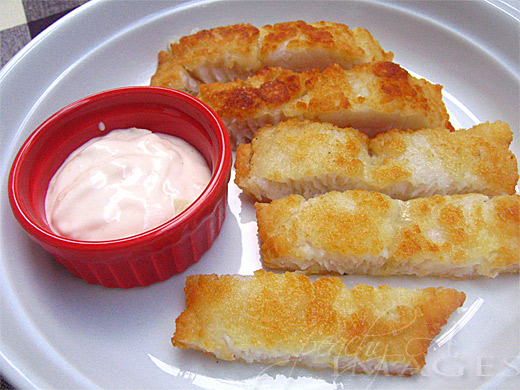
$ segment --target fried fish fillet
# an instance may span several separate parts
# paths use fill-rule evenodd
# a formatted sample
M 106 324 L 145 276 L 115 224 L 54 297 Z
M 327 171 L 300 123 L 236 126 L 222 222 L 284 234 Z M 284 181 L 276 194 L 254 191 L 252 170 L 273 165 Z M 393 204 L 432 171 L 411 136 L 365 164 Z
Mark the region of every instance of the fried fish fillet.
M 518 273 L 520 268 L 520 198 L 519 194 L 491 197 L 478 194 L 439 196 L 415 199 L 407 201 L 395 200 L 384 194 L 360 190 L 342 192 L 331 192 L 306 200 L 299 194 L 276 200 L 269 204 L 256 203 L 258 228 L 264 264 L 273 269 L 301 270 L 307 273 L 334 273 L 345 274 L 441 276 L 455 278 L 494 277 L 500 273 Z
M 226 82 L 253 75 L 265 66 L 278 66 L 297 71 L 324 68 L 335 63 L 347 69 L 355 65 L 373 61 L 393 60 L 393 53 L 383 51 L 380 45 L 367 30 L 360 28 L 349 29 L 347 25 L 323 21 L 309 24 L 303 21 L 292 21 L 257 28 L 249 24 L 238 24 L 205 30 L 183 37 L 177 42 L 171 44 L 168 51 L 161 51 L 158 56 L 158 67 L 151 79 L 151 85 L 167 87 L 184 91 L 196 95 L 201 84 L 216 82 Z
M 186 278 L 186 309 L 176 320 L 176 330 L 171 342 L 176 347 L 196 349 L 225 360 L 243 360 L 249 363 L 257 362 L 280 365 L 297 364 L 316 369 L 332 368 L 341 372 L 352 371 L 364 373 L 378 373 L 407 376 L 419 373 L 425 364 L 425 355 L 433 337 L 437 335 L 455 310 L 465 302 L 465 293 L 448 288 L 411 289 L 357 285 L 349 290 L 338 277 L 323 277 L 312 283 L 306 275 L 294 273 L 276 274 L 260 270 L 252 276 L 230 275 L 193 275 Z
M 257 129 L 263 126 L 294 118 L 328 122 L 341 127 L 351 127 L 361 130 L 370 136 L 392 129 L 417 129 L 443 127 L 453 130 L 441 93 L 442 87 L 422 79 L 415 78 L 397 64 L 390 62 L 372 62 L 345 70 L 335 64 L 322 71 L 314 70 L 297 73 L 280 67 L 265 68 L 255 75 L 244 80 L 237 80 L 227 83 L 202 84 L 198 98 L 210 106 L 223 121 L 229 131 L 232 144 L 249 143 Z
M 305 120 L 291 119 L 273 126 L 268 125 L 255 133 L 252 143 L 238 145 L 235 163 L 236 172 L 235 183 L 250 195 L 260 201 L 278 199 L 295 193 L 308 198 L 333 190 L 342 191 L 353 189 L 363 189 L 381 192 L 398 199 L 406 200 L 419 197 L 469 193 L 481 193 L 489 196 L 514 194 L 518 176 L 518 167 L 515 155 L 508 149 L 512 139 L 512 132 L 505 122 L 484 123 L 465 130 L 451 131 L 441 128 L 412 131 L 392 130 L 370 139 L 364 134 L 351 128 L 339 128 L 330 124 Z

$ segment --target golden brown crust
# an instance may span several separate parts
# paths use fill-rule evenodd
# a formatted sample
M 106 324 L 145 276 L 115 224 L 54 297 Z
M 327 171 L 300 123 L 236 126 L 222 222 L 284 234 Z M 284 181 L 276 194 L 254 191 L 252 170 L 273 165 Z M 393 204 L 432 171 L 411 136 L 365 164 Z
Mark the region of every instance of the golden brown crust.
M 415 200 L 410 203 L 407 216 L 415 222 L 404 228 L 397 235 L 393 252 L 396 263 L 406 262 L 415 258 L 420 259 L 435 256 L 437 262 L 444 264 L 451 264 L 455 267 L 473 264 L 477 275 L 494 276 L 501 271 L 510 272 L 520 272 L 520 225 L 518 221 L 520 214 L 520 195 L 494 197 L 490 199 L 483 198 L 472 202 L 464 202 L 464 198 L 435 197 Z M 442 233 L 442 239 L 432 240 L 427 233 L 432 230 Z M 481 259 L 477 263 L 474 259 Z
M 425 113 L 433 111 L 441 114 L 436 124 L 428 127 L 441 127 L 454 130 L 450 122 L 443 103 L 442 102 L 442 86 L 437 84 L 430 83 L 423 79 L 416 79 L 409 75 L 409 73 L 398 65 L 391 62 L 375 62 L 375 63 L 355 69 L 361 78 L 368 68 L 377 78 L 374 86 L 378 88 L 382 93 L 374 103 L 378 106 L 386 105 L 386 109 L 390 112 L 400 108 L 403 109 L 407 108 L 406 102 L 411 102 L 413 110 Z
M 253 116 L 258 112 L 268 112 L 276 109 L 281 105 L 302 96 L 306 92 L 305 87 L 309 72 L 297 73 L 278 67 L 263 68 L 254 76 L 245 80 L 238 80 L 228 83 L 217 83 L 202 85 L 198 98 L 211 106 L 220 117 L 227 119 L 231 118 L 244 119 Z
M 291 119 L 272 126 L 268 125 L 257 131 L 251 143 L 239 147 L 235 164 L 236 172 L 235 183 L 257 200 L 279 198 L 293 193 L 302 195 L 307 198 L 332 190 L 366 189 L 384 193 L 392 197 L 405 200 L 438 194 L 481 193 L 489 196 L 514 194 L 518 178 L 518 166 L 515 156 L 509 149 L 513 134 L 505 122 L 484 123 L 465 130 L 451 131 L 443 128 L 416 130 L 392 130 L 370 139 L 364 134 L 351 128 L 340 128 L 327 123 Z
M 507 124 L 501 121 L 497 121 L 492 123 L 488 122 L 476 125 L 468 129 L 462 129 L 451 132 L 444 129 L 426 129 L 418 131 L 405 130 L 401 131 L 395 130 L 378 136 L 370 141 L 369 150 L 370 155 L 384 158 L 384 163 L 376 170 L 372 172 L 373 180 L 383 186 L 391 184 L 393 170 L 413 172 L 413 168 L 422 165 L 430 167 L 433 181 L 436 174 L 442 174 L 451 178 L 438 183 L 446 188 L 446 192 L 439 192 L 443 194 L 468 193 L 480 193 L 490 196 L 516 193 L 515 187 L 518 181 L 518 164 L 515 156 L 509 149 L 512 139 L 512 132 Z M 459 187 L 456 191 L 449 191 L 450 182 Z M 412 159 L 413 153 L 420 153 L 420 157 Z
M 360 284 L 349 290 L 337 277 L 323 277 L 313 283 L 304 275 L 292 273 L 274 274 L 260 270 L 250 277 L 227 275 L 192 275 L 186 279 L 186 310 L 176 319 L 176 329 L 172 342 L 175 347 L 194 348 L 227 360 L 241 359 L 269 363 L 286 364 L 298 359 L 300 364 L 316 368 L 333 367 L 338 370 L 354 370 L 363 372 L 363 364 L 371 372 L 382 372 L 387 374 L 408 375 L 418 373 L 425 364 L 425 356 L 432 338 L 437 335 L 453 311 L 464 303 L 465 294 L 452 289 L 432 288 L 413 290 L 383 286 L 376 288 Z
M 277 50 L 283 45 L 290 49 L 307 50 L 310 45 L 315 46 L 320 46 L 327 49 L 336 50 L 340 43 L 334 38 L 344 36 L 346 41 L 354 42 L 353 33 L 347 26 L 323 22 L 311 24 L 301 21 L 279 23 L 272 25 L 267 25 L 262 28 L 263 31 L 261 55 L 265 56 Z M 363 50 L 359 47 L 353 47 L 350 51 L 355 55 L 362 56 Z M 331 32 L 340 32 L 335 34 Z
M 251 144 L 239 144 L 236 150 L 235 163 L 236 177 L 244 178 L 249 176 L 250 170 L 250 160 L 253 154 L 253 148 Z
M 441 86 L 432 84 L 422 79 L 416 79 L 398 65 L 390 62 L 374 62 L 361 65 L 345 70 L 337 65 L 332 65 L 322 71 L 316 70 L 297 73 L 278 67 L 265 68 L 255 75 L 245 80 L 237 80 L 227 83 L 215 83 L 202 85 L 198 97 L 214 109 L 224 122 L 234 137 L 240 139 L 245 127 L 254 133 L 262 124 L 274 124 L 286 119 L 295 118 L 329 122 L 341 127 L 353 127 L 364 131 L 372 135 L 395 128 L 399 129 L 444 128 L 453 129 L 449 121 L 449 117 L 442 99 Z
M 337 63 L 346 68 L 370 61 L 393 60 L 393 54 L 382 50 L 379 44 L 368 31 L 358 28 L 350 30 L 346 25 L 330 22 L 307 23 L 302 21 L 296 21 L 269 25 L 259 28 L 243 23 L 203 30 L 193 34 L 181 37 L 179 41 L 170 45 L 170 50 L 160 52 L 157 70 L 151 80 L 151 85 L 168 87 L 194 93 L 198 92 L 198 84 L 206 82 L 201 75 L 203 69 L 210 70 L 216 68 L 223 73 L 229 71 L 237 77 L 244 77 L 254 74 L 263 67 L 270 65 L 283 66 L 297 71 L 315 68 L 321 69 L 333 63 Z M 190 78 L 198 80 L 197 86 L 191 86 L 186 82 Z
M 322 21 L 309 24 L 303 21 L 295 21 L 266 25 L 260 29 L 261 33 L 260 55 L 264 65 L 278 65 L 269 57 L 281 50 L 286 51 L 294 55 L 300 52 L 315 52 L 319 50 L 326 52 L 341 66 L 346 69 L 358 64 L 375 61 L 392 61 L 393 53 L 384 51 L 379 44 L 367 30 L 359 28 L 350 29 L 344 24 Z M 321 68 L 319 65 L 313 68 Z
M 422 276 L 428 275 L 458 278 L 493 277 L 500 273 L 520 271 L 520 195 L 500 196 L 492 198 L 475 194 L 431 197 L 416 199 L 405 202 L 392 199 L 388 196 L 373 192 L 355 190 L 342 193 L 332 192 L 306 201 L 303 197 L 296 195 L 274 201 L 270 204 L 256 204 L 259 235 L 264 264 L 268 267 L 303 271 L 311 273 L 364 273 L 374 275 L 408 274 Z
M 292 256 L 304 255 L 308 249 L 306 244 L 333 253 L 355 256 L 376 256 L 389 246 L 394 233 L 393 220 L 398 211 L 398 206 L 388 197 L 379 193 L 354 190 L 343 195 L 333 192 L 306 201 L 302 196 L 294 195 L 276 200 L 269 204 L 255 203 L 257 214 L 258 232 L 261 243 L 261 250 L 264 262 L 267 266 L 276 268 L 277 259 Z
M 178 43 L 171 44 L 170 48 L 173 58 L 180 60 L 182 65 L 189 70 L 201 62 L 209 62 L 213 63 L 221 61 L 225 58 L 226 53 L 232 52 L 234 55 L 247 56 L 257 56 L 257 42 L 259 38 L 259 30 L 250 24 L 239 23 L 234 25 L 219 27 L 207 30 L 202 30 L 194 34 L 181 37 Z

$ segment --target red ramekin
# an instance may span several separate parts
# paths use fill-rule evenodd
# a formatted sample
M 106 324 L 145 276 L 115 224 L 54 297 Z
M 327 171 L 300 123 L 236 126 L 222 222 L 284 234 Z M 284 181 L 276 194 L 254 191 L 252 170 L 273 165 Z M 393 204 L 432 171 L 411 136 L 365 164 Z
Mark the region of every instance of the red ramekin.
M 223 124 L 213 111 L 203 103 L 188 94 L 171 89 L 156 87 L 127 87 L 102 92 L 82 99 L 63 108 L 44 122 L 30 135 L 16 156 L 9 175 L 8 188 L 10 204 L 16 219 L 30 236 L 73 274 L 91 283 L 110 287 L 129 288 L 149 285 L 166 279 L 184 270 L 199 259 L 210 247 L 217 236 L 224 221 L 232 157 L 228 134 Z M 44 205 L 47 188 L 50 180 L 69 154 L 91 138 L 101 136 L 114 129 L 122 129 L 136 127 L 180 137 L 190 143 L 203 155 L 212 171 L 212 177 L 206 189 L 187 209 L 167 222 L 151 230 L 126 238 L 103 241 L 83 241 L 64 238 L 52 232 L 46 219 Z

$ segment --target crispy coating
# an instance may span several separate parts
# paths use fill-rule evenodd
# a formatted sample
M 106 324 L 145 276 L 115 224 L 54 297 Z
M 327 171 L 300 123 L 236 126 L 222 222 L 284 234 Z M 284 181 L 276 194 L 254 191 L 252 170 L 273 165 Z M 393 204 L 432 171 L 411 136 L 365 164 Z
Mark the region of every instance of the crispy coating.
M 193 275 L 186 278 L 186 310 L 176 319 L 176 330 L 171 342 L 177 347 L 196 349 L 225 360 L 241 359 L 246 361 L 281 365 L 294 363 L 317 369 L 332 367 L 336 370 L 401 375 L 417 374 L 425 364 L 425 355 L 432 339 L 437 335 L 452 313 L 465 302 L 465 294 L 449 288 L 406 289 L 383 286 L 376 288 L 360 284 L 349 290 L 338 277 L 323 277 L 312 283 L 306 275 L 294 273 L 276 274 L 259 270 L 252 276 L 226 275 Z
M 337 65 L 330 66 L 322 71 L 314 70 L 297 73 L 280 67 L 265 68 L 252 77 L 227 83 L 202 84 L 198 98 L 213 108 L 223 121 L 229 131 L 232 142 L 236 144 L 250 142 L 254 134 L 260 127 L 292 118 L 329 122 L 340 127 L 351 127 L 361 130 L 370 136 L 392 129 L 417 129 L 443 127 L 453 130 L 441 93 L 442 87 L 422 79 L 415 78 L 397 64 L 390 62 L 372 62 L 345 70 Z
M 265 66 L 279 66 L 299 71 L 317 68 L 322 69 L 329 65 L 336 63 L 345 68 L 372 61 L 393 60 L 393 54 L 382 50 L 379 44 L 367 30 L 359 28 L 349 29 L 347 25 L 323 21 L 312 23 L 301 21 L 293 21 L 264 26 L 259 28 L 243 23 L 204 30 L 180 38 L 178 42 L 171 44 L 168 51 L 161 51 L 158 56 L 158 67 L 151 80 L 151 85 L 168 87 L 196 94 L 201 84 L 218 81 L 231 81 L 236 77 L 243 78 L 252 75 Z
M 258 227 L 264 264 L 269 267 L 290 270 L 301 270 L 308 273 L 326 273 L 384 275 L 397 275 L 402 274 L 422 276 L 428 275 L 455 278 L 494 277 L 500 273 L 518 273 L 520 266 L 520 196 L 516 194 L 489 198 L 484 195 L 475 194 L 427 197 L 405 201 L 395 200 L 380 193 L 360 190 L 342 192 L 332 192 L 307 200 L 297 194 L 268 203 L 256 203 Z
M 272 200 L 297 193 L 308 198 L 334 190 L 365 189 L 384 193 L 394 198 L 405 200 L 424 196 L 472 193 L 481 193 L 489 196 L 514 194 L 518 176 L 517 160 L 509 148 L 513 134 L 505 122 L 484 123 L 465 130 L 451 131 L 441 128 L 412 131 L 392 130 L 370 139 L 364 134 L 352 128 L 340 128 L 330 124 L 305 120 L 291 119 L 273 126 L 268 125 L 256 132 L 251 144 L 240 144 L 237 149 L 235 164 L 236 172 L 235 183 L 258 201 Z

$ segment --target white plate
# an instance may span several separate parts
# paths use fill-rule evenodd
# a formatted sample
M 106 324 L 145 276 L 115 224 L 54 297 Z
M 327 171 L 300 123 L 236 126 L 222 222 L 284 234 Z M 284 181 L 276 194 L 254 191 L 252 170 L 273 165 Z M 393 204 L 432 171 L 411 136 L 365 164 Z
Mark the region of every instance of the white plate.
M 158 388 L 271 388 L 275 387 L 312 388 L 437 388 L 516 387 L 520 376 L 519 351 L 519 291 L 518 276 L 502 276 L 493 280 L 451 281 L 442 279 L 343 277 L 348 287 L 360 282 L 376 285 L 386 283 L 395 286 L 418 287 L 445 285 L 467 292 L 467 300 L 463 310 L 455 313 L 443 333 L 463 318 L 468 320 L 458 333 L 444 343 L 438 338 L 431 346 L 422 375 L 411 378 L 398 378 L 370 375 L 350 375 L 328 371 L 316 372 L 294 367 L 270 367 L 224 362 L 193 351 L 175 350 L 170 343 L 175 319 L 184 308 L 184 280 L 189 273 L 250 273 L 261 266 L 252 204 L 230 183 L 228 215 L 221 234 L 209 252 L 187 272 L 150 287 L 130 290 L 105 289 L 76 279 L 27 238 L 12 216 L 5 191 L 1 194 L 1 252 L 0 275 L 1 305 L 1 370 L 18 387 L 55 388 L 153 389 Z M 189 33 L 195 28 L 206 28 L 243 21 L 257 25 L 299 19 L 310 21 L 331 20 L 369 29 L 385 48 L 395 53 L 395 61 L 417 74 L 444 85 L 445 100 L 456 127 L 468 127 L 478 122 L 499 119 L 508 122 L 515 131 L 514 152 L 520 156 L 519 81 L 519 11 L 503 2 L 424 1 L 395 3 L 346 2 L 228 2 L 224 1 L 177 3 L 170 1 L 97 1 L 93 0 L 53 25 L 22 50 L 0 73 L 0 127 L 3 186 L 7 184 L 7 174 L 15 153 L 32 130 L 49 115 L 70 102 L 93 93 L 118 86 L 147 84 L 155 69 L 157 52 L 175 37 Z

